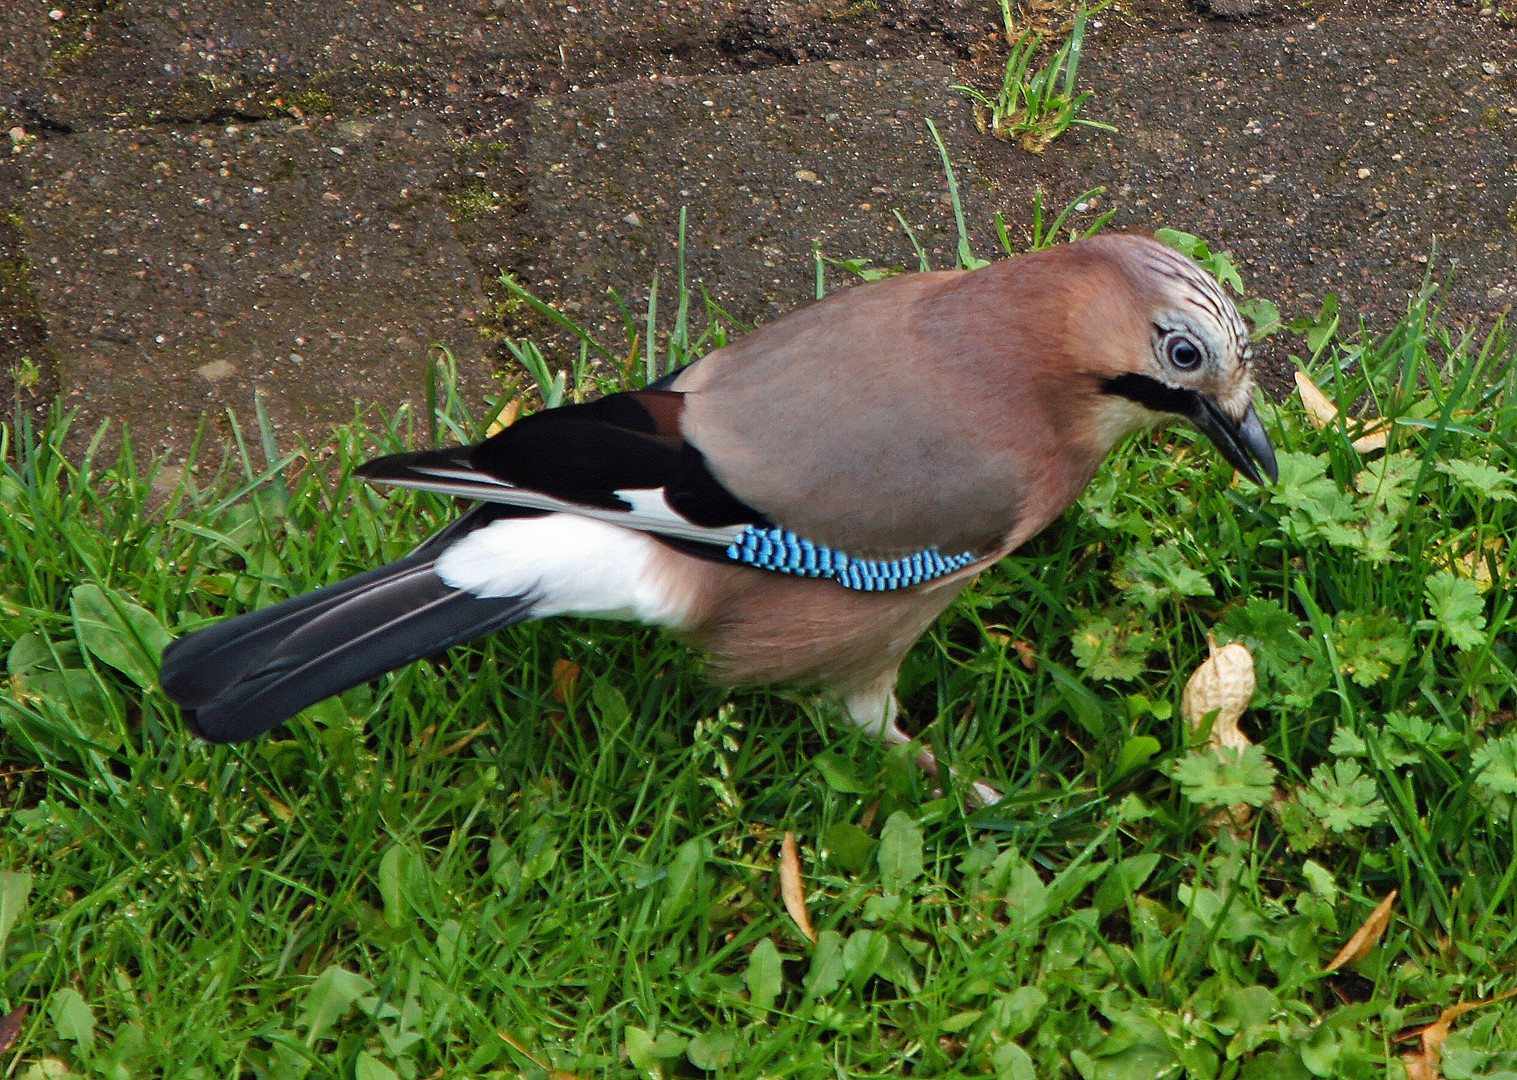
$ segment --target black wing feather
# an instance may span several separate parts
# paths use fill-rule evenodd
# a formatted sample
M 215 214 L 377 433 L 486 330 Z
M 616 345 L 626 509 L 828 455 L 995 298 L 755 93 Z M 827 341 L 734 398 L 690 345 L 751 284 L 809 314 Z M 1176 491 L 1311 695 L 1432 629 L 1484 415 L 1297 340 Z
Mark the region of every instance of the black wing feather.
M 166 694 L 183 708 L 187 726 L 211 742 L 238 742 L 256 737 L 318 701 L 423 657 L 530 617 L 533 595 L 481 598 L 446 585 L 432 569 L 437 555 L 458 536 L 498 518 L 522 513 L 511 508 L 485 504 L 453 524 L 405 558 L 347 580 L 181 637 L 165 649 L 159 680 Z
M 583 404 L 563 406 L 526 417 L 472 449 L 467 458 L 474 469 L 517 486 L 603 509 L 630 509 L 630 505 L 613 494 L 616 490 L 659 488 L 680 471 L 684 443 L 678 433 L 661 434 L 649 409 L 626 393 Z M 667 391 L 648 395 L 681 397 Z
M 668 506 L 692 524 L 705 528 L 771 524 L 765 516 L 735 497 L 715 478 L 698 448 L 686 441 L 678 426 L 684 394 L 667 390 L 644 390 L 611 395 L 588 403 L 567 405 L 528 416 L 476 446 L 390 455 L 364 464 L 356 474 L 372 480 L 406 483 L 428 469 L 460 470 L 586 507 L 618 512 L 633 509 L 617 491 L 662 489 Z M 510 492 L 480 490 L 480 497 L 510 501 Z

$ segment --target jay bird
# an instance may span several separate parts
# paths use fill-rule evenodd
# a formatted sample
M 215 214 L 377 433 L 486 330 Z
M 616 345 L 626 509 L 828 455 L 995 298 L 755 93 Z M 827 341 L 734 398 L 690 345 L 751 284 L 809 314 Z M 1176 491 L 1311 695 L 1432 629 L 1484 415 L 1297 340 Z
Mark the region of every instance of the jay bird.
M 524 620 L 564 614 L 635 620 L 673 630 L 707 655 L 714 680 L 733 685 L 793 684 L 833 694 L 850 722 L 888 741 L 905 743 L 893 689 L 903 655 L 974 576 L 1054 521 L 1076 501 L 1109 451 L 1128 434 L 1175 415 L 1189 419 L 1246 477 L 1278 479 L 1273 450 L 1255 410 L 1248 327 L 1212 277 L 1191 260 L 1150 237 L 1110 233 L 1031 253 L 976 270 L 913 273 L 844 290 L 755 330 L 647 387 L 528 416 L 478 445 L 390 455 L 359 467 L 364 479 L 479 500 L 477 505 L 395 563 L 181 637 L 164 652 L 160 683 L 194 732 L 213 743 L 250 740 L 324 698 L 441 650 Z M 972 802 L 994 801 L 995 790 L 975 784 Z M 917 762 L 936 774 L 937 760 L 925 749 Z

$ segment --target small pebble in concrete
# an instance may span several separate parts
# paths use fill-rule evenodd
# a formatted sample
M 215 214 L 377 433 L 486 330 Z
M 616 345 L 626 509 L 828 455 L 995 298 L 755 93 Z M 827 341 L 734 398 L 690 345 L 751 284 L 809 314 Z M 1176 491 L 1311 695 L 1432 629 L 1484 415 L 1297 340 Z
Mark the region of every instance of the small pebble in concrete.
M 197 373 L 207 380 L 213 383 L 219 382 L 229 377 L 235 373 L 236 369 L 233 364 L 225 360 L 215 360 L 207 363 L 196 368 Z

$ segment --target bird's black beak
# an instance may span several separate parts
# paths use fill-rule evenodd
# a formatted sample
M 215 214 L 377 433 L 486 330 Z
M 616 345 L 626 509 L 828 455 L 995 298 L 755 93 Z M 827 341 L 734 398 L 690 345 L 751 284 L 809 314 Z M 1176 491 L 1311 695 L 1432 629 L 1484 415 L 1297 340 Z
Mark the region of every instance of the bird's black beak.
M 1144 374 L 1128 373 L 1106 379 L 1103 391 L 1123 396 L 1153 411 L 1178 414 L 1189 418 L 1197 428 L 1211 439 L 1230 463 L 1252 481 L 1261 485 L 1278 480 L 1278 468 L 1273 449 L 1264 431 L 1255 407 L 1250 402 L 1241 420 L 1234 420 L 1212 399 L 1192 389 L 1169 386 Z
M 1255 406 L 1251 402 L 1241 420 L 1234 420 L 1206 395 L 1196 394 L 1197 408 L 1188 415 L 1197 428 L 1211 439 L 1228 461 L 1241 473 L 1257 484 L 1264 485 L 1266 474 L 1269 483 L 1278 482 L 1278 467 L 1272 446 L 1265 433 Z

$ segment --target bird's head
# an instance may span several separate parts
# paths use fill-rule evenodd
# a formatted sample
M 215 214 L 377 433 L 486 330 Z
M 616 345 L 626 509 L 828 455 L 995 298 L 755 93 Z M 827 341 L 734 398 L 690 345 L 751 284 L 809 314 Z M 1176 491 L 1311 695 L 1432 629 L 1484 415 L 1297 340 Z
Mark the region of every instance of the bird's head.
M 1092 311 L 1085 319 L 1085 332 L 1111 343 L 1120 338 L 1122 347 L 1094 350 L 1102 369 L 1095 372 L 1108 424 L 1114 433 L 1152 425 L 1167 414 L 1184 416 L 1209 437 L 1234 467 L 1258 484 L 1279 479 L 1275 456 L 1253 402 L 1252 352 L 1246 323 L 1212 276 L 1192 260 L 1154 239 L 1130 235 L 1109 235 L 1082 241 L 1123 280 L 1121 311 Z M 1106 315 L 1128 330 L 1112 335 L 1113 323 L 1102 323 Z

